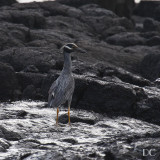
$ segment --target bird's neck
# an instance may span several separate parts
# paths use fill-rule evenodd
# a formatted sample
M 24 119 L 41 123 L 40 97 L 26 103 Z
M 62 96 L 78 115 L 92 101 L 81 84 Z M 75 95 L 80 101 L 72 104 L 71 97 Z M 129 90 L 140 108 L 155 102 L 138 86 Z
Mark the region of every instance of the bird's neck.
M 67 53 L 64 52 L 64 63 L 62 72 L 69 73 L 69 75 L 72 71 L 71 68 L 72 66 L 71 55 Z

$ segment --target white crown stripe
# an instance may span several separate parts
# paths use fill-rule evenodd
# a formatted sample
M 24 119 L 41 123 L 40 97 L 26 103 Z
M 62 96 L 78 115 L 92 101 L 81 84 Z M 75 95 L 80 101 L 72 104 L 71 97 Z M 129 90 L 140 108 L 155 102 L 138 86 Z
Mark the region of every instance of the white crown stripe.
M 64 47 L 70 50 L 71 50 L 73 49 L 67 46 Z

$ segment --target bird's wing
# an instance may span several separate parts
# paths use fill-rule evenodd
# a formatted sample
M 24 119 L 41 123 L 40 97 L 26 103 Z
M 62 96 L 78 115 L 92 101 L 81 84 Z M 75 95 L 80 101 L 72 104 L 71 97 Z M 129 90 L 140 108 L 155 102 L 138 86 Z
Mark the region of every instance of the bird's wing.
M 65 100 L 70 100 L 71 97 L 72 99 L 73 90 L 74 92 L 75 83 L 73 77 L 72 78 L 71 76 L 68 84 L 65 89 L 66 89 Z
M 48 103 L 49 107 L 51 107 L 55 96 L 58 88 L 58 81 L 56 81 L 58 80 L 54 81 L 50 88 L 48 93 L 49 93 L 48 99 Z
M 60 76 L 52 85 L 49 91 L 48 103 L 49 107 L 57 107 L 62 104 L 66 102 L 65 101 L 69 100 L 73 97 L 72 96 L 74 89 L 74 81 L 73 77 L 66 78 L 65 76 Z
M 54 81 L 51 86 L 48 92 L 49 94 L 56 89 L 56 83 L 58 82 Z

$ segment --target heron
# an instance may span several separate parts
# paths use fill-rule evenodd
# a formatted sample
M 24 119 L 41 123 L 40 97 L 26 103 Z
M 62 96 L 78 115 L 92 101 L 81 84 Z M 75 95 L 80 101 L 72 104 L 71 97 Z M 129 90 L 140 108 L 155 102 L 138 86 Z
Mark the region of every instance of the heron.
M 59 107 L 67 102 L 68 110 L 68 122 L 70 126 L 70 107 L 74 90 L 75 86 L 75 82 L 72 73 L 72 68 L 71 53 L 76 52 L 74 51 L 79 51 L 83 53 L 86 53 L 86 51 L 80 48 L 74 43 L 69 43 L 65 45 L 61 48 L 64 56 L 64 61 L 63 68 L 61 72 L 59 77 L 54 81 L 49 90 L 48 102 L 48 106 L 52 108 L 57 108 L 56 125 L 58 125 L 58 121 Z

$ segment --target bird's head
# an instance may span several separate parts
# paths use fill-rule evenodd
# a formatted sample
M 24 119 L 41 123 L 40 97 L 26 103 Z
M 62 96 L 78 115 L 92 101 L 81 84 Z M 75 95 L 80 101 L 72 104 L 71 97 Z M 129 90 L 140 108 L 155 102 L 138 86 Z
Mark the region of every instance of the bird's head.
M 68 43 L 66 44 L 61 48 L 63 52 L 67 53 L 71 53 L 75 51 L 82 52 L 82 53 L 86 53 L 86 51 L 80 48 L 74 43 Z

